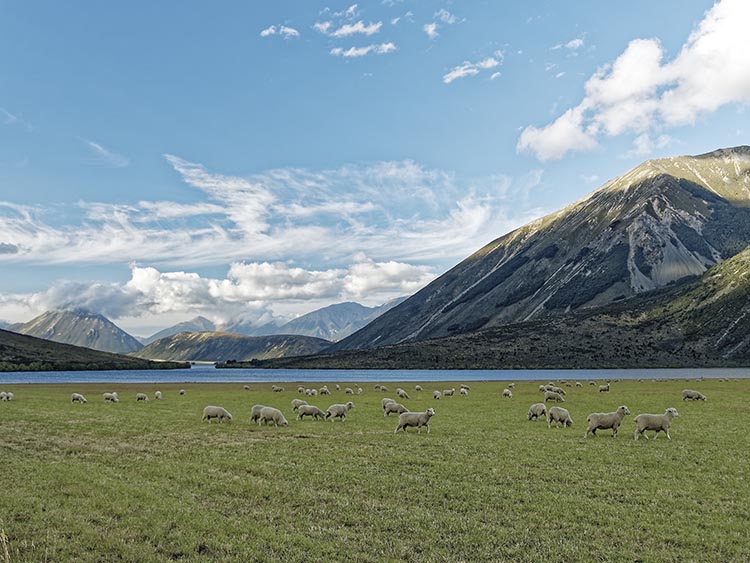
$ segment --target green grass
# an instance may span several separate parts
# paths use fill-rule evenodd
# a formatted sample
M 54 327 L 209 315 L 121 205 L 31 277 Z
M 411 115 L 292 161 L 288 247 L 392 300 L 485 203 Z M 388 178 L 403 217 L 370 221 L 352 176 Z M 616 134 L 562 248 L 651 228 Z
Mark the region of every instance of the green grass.
M 431 400 L 431 391 L 447 384 L 424 384 L 423 397 L 404 402 L 414 410 L 435 406 L 431 434 L 394 433 L 396 417 L 383 418 L 379 399 L 395 394 L 377 392 L 368 383 L 346 422 L 294 421 L 289 400 L 299 397 L 291 383 L 283 393 L 270 393 L 270 384 L 252 384 L 253 391 L 243 391 L 241 384 L 134 385 L 4 385 L 17 396 L 14 402 L 0 404 L 0 562 L 202 561 L 243 562 L 255 561 L 476 562 L 486 561 L 571 562 L 747 562 L 750 558 L 747 524 L 750 519 L 749 439 L 746 427 L 746 400 L 750 381 L 712 382 L 616 382 L 607 396 L 590 386 L 568 389 L 567 406 L 576 424 L 570 429 L 548 429 L 546 423 L 526 421 L 527 407 L 540 399 L 537 382 L 518 382 L 512 400 L 500 398 L 503 382 L 471 383 L 471 396 Z M 682 415 L 672 424 L 672 440 L 633 441 L 633 416 L 641 412 L 660 412 L 674 405 Z M 634 414 L 626 419 L 616 440 L 602 432 L 598 438 L 583 440 L 587 413 L 613 410 L 624 403 Z M 248 425 L 249 409 L 254 402 L 280 407 L 291 421 L 287 429 Z M 199 422 L 203 406 L 220 404 L 234 414 L 234 424 L 208 424 Z M 684 387 L 697 388 L 710 398 L 706 403 L 682 403 L 679 392 Z M 159 389 L 164 392 L 164 401 L 137 405 L 134 393 Z M 336 392 L 330 397 L 307 398 L 322 408 L 352 398 Z M 117 389 L 122 403 L 103 404 L 101 392 Z M 87 395 L 88 405 L 69 404 L 72 390 Z

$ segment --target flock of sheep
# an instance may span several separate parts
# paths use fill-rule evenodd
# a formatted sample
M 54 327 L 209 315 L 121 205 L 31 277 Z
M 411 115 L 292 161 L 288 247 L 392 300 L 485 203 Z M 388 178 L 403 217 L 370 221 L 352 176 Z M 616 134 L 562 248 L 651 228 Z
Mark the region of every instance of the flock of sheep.
M 568 410 L 557 405 L 547 408 L 547 402 L 565 403 L 566 390 L 551 382 L 538 388 L 543 394 L 543 402 L 536 402 L 529 407 L 527 416 L 530 421 L 546 418 L 549 427 L 568 427 L 573 425 L 573 418 Z M 428 408 L 423 412 L 412 412 L 403 404 L 387 396 L 380 401 L 384 417 L 394 414 L 398 414 L 398 424 L 394 432 L 416 426 L 420 434 L 423 426 L 430 433 L 429 421 L 435 414 L 434 408 Z M 296 398 L 291 401 L 292 411 L 297 413 L 297 420 L 303 421 L 305 417 L 322 420 L 338 419 L 343 422 L 354 405 L 352 401 L 332 404 L 325 410 L 310 404 L 305 400 Z M 638 440 L 641 435 L 647 438 L 646 431 L 653 431 L 655 439 L 661 431 L 671 440 L 669 430 L 673 421 L 680 414 L 671 406 L 662 414 L 640 414 L 635 417 L 634 439 Z M 592 413 L 587 416 L 587 427 L 583 437 L 596 436 L 597 430 L 612 430 L 612 436 L 616 437 L 623 420 L 632 413 L 627 406 L 621 405 L 614 412 Z M 257 404 L 251 408 L 250 422 L 260 425 L 288 426 L 289 422 L 279 408 Z M 214 420 L 221 422 L 233 420 L 232 414 L 221 406 L 208 405 L 204 408 L 201 420 L 210 423 Z M 332 395 L 327 384 L 318 389 L 310 388 L 299 385 L 297 389 L 299 394 L 309 397 L 320 395 Z M 685 388 L 682 392 L 682 400 L 706 401 L 706 396 L 698 391 Z M 432 391 L 433 400 L 454 396 L 456 388 Z M 103 392 L 104 403 L 120 403 L 118 392 Z M 71 403 L 87 403 L 86 397 L 79 393 L 71 393 Z M 515 384 L 511 383 L 501 393 L 503 398 L 512 399 Z M 361 386 L 343 388 L 345 395 L 363 394 Z M 399 399 L 411 399 L 410 394 L 405 389 L 398 387 L 394 392 Z M 140 392 L 135 395 L 135 402 L 149 402 L 149 395 Z M 0 401 L 10 401 L 14 399 L 14 393 L 1 391 Z M 469 385 L 460 384 L 459 396 L 467 397 L 470 390 Z M 598 387 L 599 393 L 608 393 L 611 388 L 609 383 Z M 390 389 L 377 383 L 375 390 L 387 393 Z M 162 399 L 162 391 L 154 391 L 153 398 L 158 401 Z M 272 385 L 272 392 L 281 392 L 285 390 L 282 386 Z M 413 389 L 418 393 L 422 393 L 423 387 L 417 384 Z M 340 384 L 335 384 L 335 391 L 342 391 Z M 573 383 L 561 382 L 566 386 L 573 387 Z M 185 389 L 180 389 L 178 394 L 185 395 Z M 582 383 L 576 382 L 574 387 L 582 387 Z M 245 384 L 244 389 L 249 391 L 250 387 Z M 597 385 L 591 380 L 590 385 Z

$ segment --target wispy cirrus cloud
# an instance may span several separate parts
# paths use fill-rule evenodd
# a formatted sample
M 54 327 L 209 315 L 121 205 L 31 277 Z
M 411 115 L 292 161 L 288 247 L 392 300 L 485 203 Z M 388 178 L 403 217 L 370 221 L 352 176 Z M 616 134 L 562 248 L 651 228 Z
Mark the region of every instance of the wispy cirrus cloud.
M 19 126 L 27 132 L 33 132 L 33 126 L 28 122 L 23 119 L 17 115 L 8 111 L 5 107 L 0 107 L 0 123 L 7 126 Z
M 460 65 L 454 67 L 441 78 L 444 84 L 449 84 L 459 79 L 477 75 L 482 71 L 496 68 L 503 64 L 503 53 L 500 51 L 495 51 L 493 55 L 475 62 L 465 61 Z
M 423 25 L 423 30 L 430 39 L 435 39 L 440 35 L 438 29 L 443 25 L 454 25 L 462 22 L 465 20 L 460 19 L 454 14 L 444 8 L 442 8 L 433 14 L 433 21 L 427 23 Z
M 87 139 L 82 139 L 82 140 L 89 150 L 91 155 L 87 162 L 91 164 L 110 166 L 116 168 L 121 168 L 129 166 L 129 160 L 125 157 L 106 148 L 100 144 Z
M 375 44 L 359 47 L 352 47 L 345 49 L 338 47 L 332 48 L 329 53 L 334 56 L 341 56 L 347 58 L 353 58 L 362 57 L 371 54 L 386 54 L 395 52 L 397 50 L 397 46 L 393 42 Z
M 301 35 L 297 29 L 283 25 L 272 25 L 260 31 L 259 35 L 264 38 L 277 35 L 282 37 L 285 39 L 289 39 L 294 37 L 298 37 Z

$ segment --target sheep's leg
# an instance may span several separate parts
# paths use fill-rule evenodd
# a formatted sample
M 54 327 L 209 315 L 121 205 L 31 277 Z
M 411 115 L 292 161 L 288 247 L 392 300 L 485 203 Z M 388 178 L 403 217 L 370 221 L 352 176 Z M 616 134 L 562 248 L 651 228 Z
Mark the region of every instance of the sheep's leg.
M 669 430 L 666 430 L 665 432 L 668 439 L 671 441 L 671 437 L 669 433 Z
M 429 424 L 426 424 L 427 431 L 428 435 L 430 433 L 430 429 Z

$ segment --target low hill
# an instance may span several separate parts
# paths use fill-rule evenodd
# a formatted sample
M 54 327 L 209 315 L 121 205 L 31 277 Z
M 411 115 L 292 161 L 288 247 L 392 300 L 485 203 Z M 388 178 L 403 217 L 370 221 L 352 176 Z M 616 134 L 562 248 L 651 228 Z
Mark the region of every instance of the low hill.
M 119 370 L 164 369 L 189 367 L 189 364 L 172 362 L 152 362 L 137 358 L 98 351 L 71 345 L 59 343 L 0 329 L 0 371 L 48 371 L 71 370 Z
M 198 316 L 190 320 L 179 323 L 164 329 L 146 338 L 139 339 L 141 343 L 145 346 L 160 339 L 184 332 L 211 332 L 216 331 L 216 325 L 211 321 L 202 316 Z
M 230 333 L 212 332 L 201 332 L 197 333 L 182 333 L 158 340 L 132 355 L 137 357 L 156 360 L 187 361 L 210 361 L 225 362 L 231 360 L 245 361 L 315 354 L 330 346 L 331 342 L 323 339 L 296 335 L 278 335 L 253 337 Z

